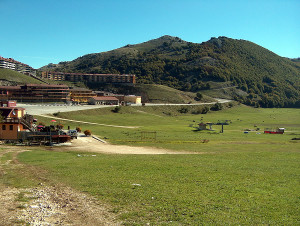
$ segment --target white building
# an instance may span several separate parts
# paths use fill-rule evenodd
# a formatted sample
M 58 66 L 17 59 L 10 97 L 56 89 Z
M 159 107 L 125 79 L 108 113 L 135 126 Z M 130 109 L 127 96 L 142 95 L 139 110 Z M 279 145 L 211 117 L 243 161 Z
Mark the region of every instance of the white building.
M 28 65 L 17 61 L 11 58 L 4 58 L 0 56 L 0 68 L 2 68 L 14 70 L 24 74 L 30 74 L 35 75 L 37 71 Z

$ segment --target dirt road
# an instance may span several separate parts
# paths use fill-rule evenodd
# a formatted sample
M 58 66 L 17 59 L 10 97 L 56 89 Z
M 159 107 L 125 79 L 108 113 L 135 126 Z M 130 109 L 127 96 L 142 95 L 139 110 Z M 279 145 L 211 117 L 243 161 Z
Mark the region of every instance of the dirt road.
M 113 145 L 106 143 L 102 143 L 91 137 L 88 137 L 82 136 L 72 141 L 72 145 L 64 147 L 68 150 L 80 151 L 84 151 L 97 153 L 118 154 L 140 154 L 149 155 L 170 154 L 194 154 L 196 153 L 190 152 L 179 152 L 168 150 L 150 147 L 137 147 L 122 145 Z M 198 152 L 196 154 L 204 154 Z

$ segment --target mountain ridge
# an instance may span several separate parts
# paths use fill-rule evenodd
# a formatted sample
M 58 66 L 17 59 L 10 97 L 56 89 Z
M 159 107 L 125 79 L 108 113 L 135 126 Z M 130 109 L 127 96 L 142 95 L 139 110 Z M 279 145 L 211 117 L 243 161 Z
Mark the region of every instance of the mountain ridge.
M 59 64 L 41 68 L 44 70 L 50 70 L 71 72 L 136 74 L 138 83 L 152 83 L 165 85 L 182 90 L 196 92 L 207 89 L 209 89 L 209 81 L 220 82 L 231 82 L 250 95 L 246 98 L 239 99 L 240 101 L 253 106 L 274 107 L 278 107 L 299 106 L 300 92 L 300 67 L 299 63 L 279 56 L 267 49 L 247 40 L 240 40 L 228 38 L 224 36 L 214 37 L 205 42 L 199 43 L 194 43 L 185 41 L 177 37 L 167 36 L 162 37 L 145 42 L 133 45 L 126 45 L 117 49 L 105 52 L 88 54 L 69 62 L 60 62 Z

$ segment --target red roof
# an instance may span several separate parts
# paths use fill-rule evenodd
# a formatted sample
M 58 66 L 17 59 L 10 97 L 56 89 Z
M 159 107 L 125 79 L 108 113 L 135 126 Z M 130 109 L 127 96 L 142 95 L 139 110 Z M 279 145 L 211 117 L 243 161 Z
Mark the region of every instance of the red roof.
M 0 86 L 0 89 L 3 90 L 12 90 L 21 89 L 21 86 Z

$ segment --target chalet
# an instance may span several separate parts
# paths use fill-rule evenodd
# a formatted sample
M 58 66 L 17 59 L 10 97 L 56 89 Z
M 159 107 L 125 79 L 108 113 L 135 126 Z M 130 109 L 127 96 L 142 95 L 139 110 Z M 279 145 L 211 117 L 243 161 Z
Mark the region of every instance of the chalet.
M 1 116 L 0 125 L 0 140 L 18 140 L 19 138 L 19 132 L 29 130 L 31 130 L 33 122 L 33 117 L 30 115 L 26 114 L 25 109 L 20 107 L 16 107 L 16 102 L 14 101 L 4 101 L 0 102 L 0 118 Z

